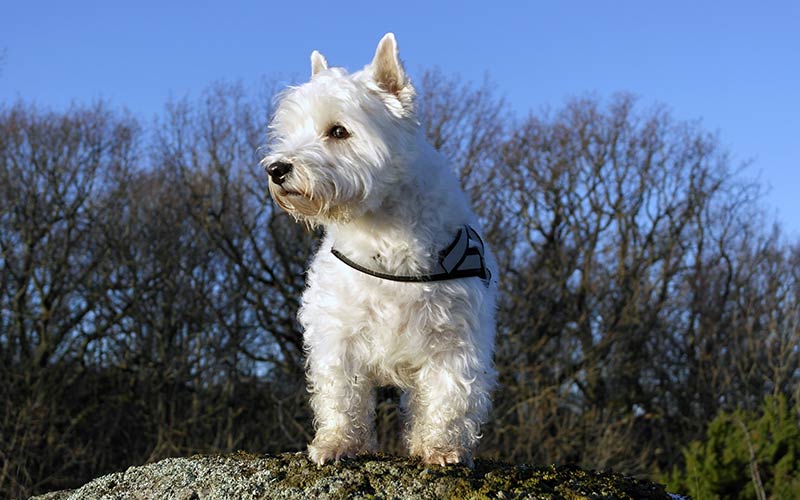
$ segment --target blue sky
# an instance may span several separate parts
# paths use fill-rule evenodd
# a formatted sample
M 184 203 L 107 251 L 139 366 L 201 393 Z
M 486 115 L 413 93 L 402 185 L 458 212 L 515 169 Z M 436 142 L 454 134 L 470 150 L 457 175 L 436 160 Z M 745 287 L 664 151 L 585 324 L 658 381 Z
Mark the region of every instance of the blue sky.
M 746 175 L 759 178 L 770 189 L 763 206 L 781 221 L 792 240 L 800 236 L 800 2 L 610 1 L 427 2 L 261 1 L 238 2 L 140 1 L 4 1 L 0 6 L 0 51 L 5 50 L 5 62 L 0 69 L 0 103 L 20 97 L 55 109 L 101 97 L 147 118 L 160 111 L 169 96 L 196 95 L 211 82 L 223 79 L 254 83 L 262 77 L 304 78 L 309 70 L 308 53 L 318 48 L 332 64 L 357 69 L 369 61 L 378 40 L 387 31 L 395 32 L 411 76 L 431 66 L 478 82 L 487 73 L 517 112 L 560 106 L 568 97 L 593 92 L 604 98 L 616 91 L 633 91 L 646 104 L 658 102 L 668 105 L 678 119 L 701 119 L 705 128 L 718 133 L 737 161 L 754 160 Z

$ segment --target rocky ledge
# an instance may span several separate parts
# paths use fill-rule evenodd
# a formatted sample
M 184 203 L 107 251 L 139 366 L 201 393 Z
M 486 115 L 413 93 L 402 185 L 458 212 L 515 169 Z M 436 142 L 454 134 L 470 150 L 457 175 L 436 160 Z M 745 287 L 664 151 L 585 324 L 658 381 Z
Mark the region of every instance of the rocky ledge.
M 171 458 L 100 477 L 75 490 L 53 492 L 35 498 L 42 500 L 89 499 L 97 498 L 114 499 L 251 499 L 274 498 L 296 499 L 319 498 L 462 498 L 609 499 L 674 499 L 660 485 L 614 473 L 588 471 L 568 466 L 534 467 L 526 465 L 512 465 L 477 459 L 474 469 L 458 466 L 445 467 L 427 466 L 416 460 L 401 457 L 367 456 L 319 467 L 310 462 L 304 453 L 286 453 L 275 456 L 260 456 L 240 452 L 229 455 L 198 455 L 187 458 Z

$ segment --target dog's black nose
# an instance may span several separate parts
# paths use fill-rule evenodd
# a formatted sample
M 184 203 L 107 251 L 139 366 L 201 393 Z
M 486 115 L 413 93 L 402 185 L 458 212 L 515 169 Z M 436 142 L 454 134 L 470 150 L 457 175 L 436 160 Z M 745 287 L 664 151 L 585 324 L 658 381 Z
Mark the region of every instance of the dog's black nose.
M 267 167 L 267 172 L 270 177 L 275 184 L 280 185 L 286 180 L 286 176 L 290 173 L 293 167 L 291 163 L 279 162 L 274 162 Z

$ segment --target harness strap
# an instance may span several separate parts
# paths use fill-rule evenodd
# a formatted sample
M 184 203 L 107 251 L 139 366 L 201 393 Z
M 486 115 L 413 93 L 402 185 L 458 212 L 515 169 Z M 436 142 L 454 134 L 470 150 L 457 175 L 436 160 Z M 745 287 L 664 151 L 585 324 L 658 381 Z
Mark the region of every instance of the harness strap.
M 484 244 L 477 232 L 466 224 L 458 232 L 453 242 L 440 253 L 438 265 L 436 273 L 420 275 L 394 275 L 372 270 L 351 260 L 335 249 L 331 248 L 331 253 L 346 265 L 365 274 L 382 279 L 400 282 L 431 282 L 473 277 L 479 277 L 488 287 L 491 277 L 491 272 L 486 266 L 484 256 Z

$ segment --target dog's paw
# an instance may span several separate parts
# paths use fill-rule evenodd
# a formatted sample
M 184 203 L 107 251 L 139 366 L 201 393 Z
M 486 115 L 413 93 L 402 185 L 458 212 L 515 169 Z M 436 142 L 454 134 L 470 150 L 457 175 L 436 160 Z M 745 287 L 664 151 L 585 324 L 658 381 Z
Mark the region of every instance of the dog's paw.
M 339 444 L 326 444 L 310 444 L 308 447 L 308 454 L 310 459 L 319 466 L 332 461 L 337 461 L 343 458 L 352 458 L 356 456 L 358 450 L 354 446 L 349 446 L 343 443 Z
M 467 452 L 455 450 L 441 451 L 443 450 L 428 450 L 421 455 L 421 457 L 424 463 L 428 465 L 436 465 L 443 466 L 461 464 L 471 467 L 473 466 L 473 461 L 471 455 Z

